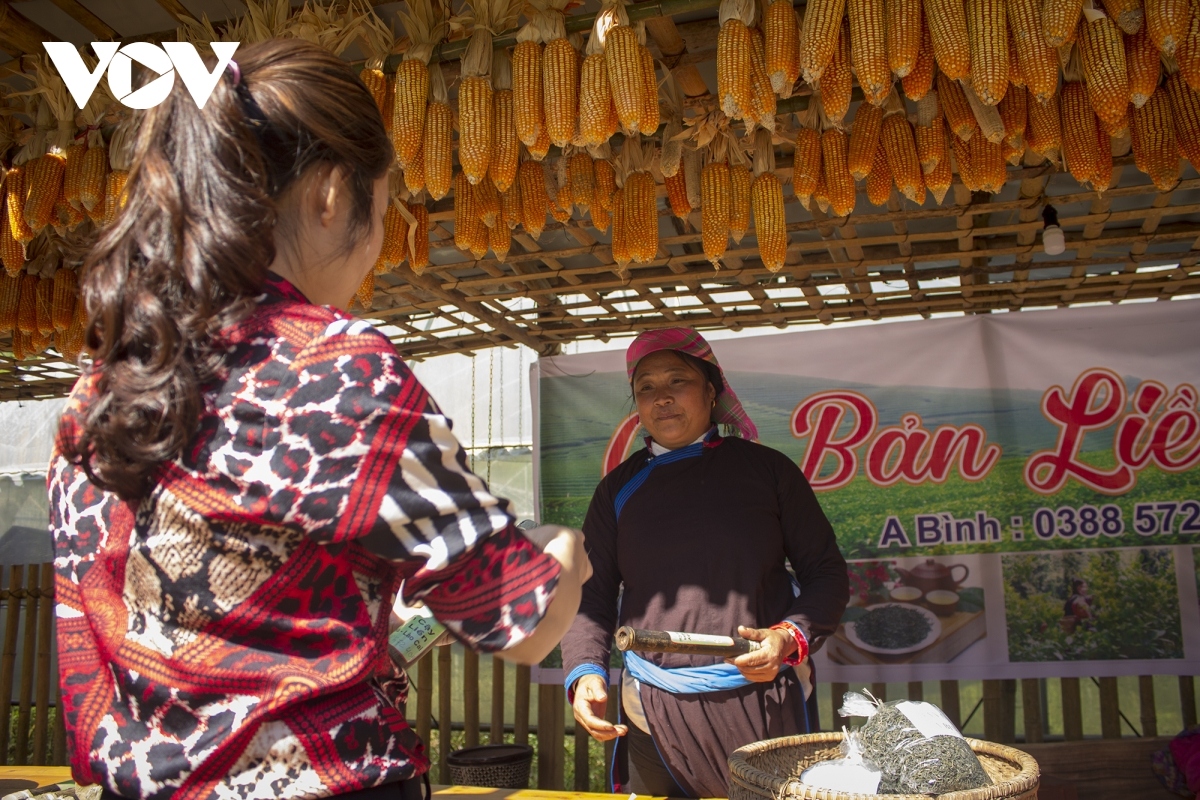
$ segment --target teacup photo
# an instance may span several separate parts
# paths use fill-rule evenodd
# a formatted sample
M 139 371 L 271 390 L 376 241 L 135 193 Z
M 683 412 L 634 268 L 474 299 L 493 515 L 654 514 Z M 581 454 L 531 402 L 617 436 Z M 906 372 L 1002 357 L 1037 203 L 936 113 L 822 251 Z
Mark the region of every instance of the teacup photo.
M 900 602 L 915 602 L 919 600 L 924 593 L 918 588 L 911 586 L 897 586 L 890 590 L 890 596 L 893 601 Z
M 949 616 L 957 611 L 959 600 L 959 593 L 947 590 L 934 590 L 925 594 L 925 600 L 931 610 L 936 614 L 940 616 Z

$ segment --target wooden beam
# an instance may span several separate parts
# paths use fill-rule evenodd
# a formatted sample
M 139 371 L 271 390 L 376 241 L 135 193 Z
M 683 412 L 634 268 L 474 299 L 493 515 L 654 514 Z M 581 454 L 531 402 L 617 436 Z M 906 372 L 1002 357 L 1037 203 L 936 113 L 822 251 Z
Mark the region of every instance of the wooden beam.
M 156 0 L 157 4 L 166 11 L 173 17 L 182 22 L 185 19 L 195 19 L 194 15 L 184 6 L 177 0 Z
M 55 5 L 84 27 L 95 36 L 103 40 L 120 40 L 120 35 L 97 16 L 76 0 L 51 0 Z
M 645 22 L 647 32 L 659 48 L 665 64 L 672 72 L 680 87 L 686 96 L 693 97 L 705 95 L 710 90 L 694 64 L 680 64 L 681 57 L 689 50 L 672 17 L 650 17 Z
M 11 48 L 17 52 L 9 51 L 14 57 L 26 54 L 40 54 L 44 52 L 42 41 L 57 41 L 61 38 L 50 33 L 18 12 L 9 0 L 0 0 L 0 43 L 7 49 Z

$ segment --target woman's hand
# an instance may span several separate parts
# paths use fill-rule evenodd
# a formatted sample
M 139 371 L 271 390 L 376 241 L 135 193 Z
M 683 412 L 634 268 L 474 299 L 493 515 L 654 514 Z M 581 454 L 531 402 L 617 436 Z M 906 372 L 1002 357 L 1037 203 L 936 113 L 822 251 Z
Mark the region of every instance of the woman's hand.
M 726 662 L 735 665 L 744 677 L 755 682 L 772 682 L 784 665 L 785 659 L 796 651 L 797 647 L 794 637 L 787 631 L 776 629 L 756 629 L 739 626 L 738 635 L 749 640 L 760 642 L 760 648 L 732 659 L 726 659 Z
M 607 707 L 607 681 L 599 675 L 589 674 L 581 677 L 575 682 L 574 699 L 572 709 L 576 722 L 580 725 L 595 739 L 602 742 L 611 740 L 627 733 L 628 729 L 626 725 L 615 725 L 604 718 Z

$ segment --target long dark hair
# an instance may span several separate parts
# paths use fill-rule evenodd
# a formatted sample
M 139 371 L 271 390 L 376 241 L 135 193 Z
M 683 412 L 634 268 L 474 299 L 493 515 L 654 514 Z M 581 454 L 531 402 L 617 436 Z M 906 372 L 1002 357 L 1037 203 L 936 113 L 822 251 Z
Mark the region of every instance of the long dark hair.
M 97 390 L 76 438 L 60 436 L 65 456 L 83 467 L 92 483 L 129 501 L 147 494 L 161 463 L 177 458 L 194 434 L 204 405 L 203 388 L 222 373 L 222 331 L 248 315 L 276 253 L 272 234 L 279 222 L 275 200 L 306 170 L 321 163 L 343 169 L 349 188 L 353 239 L 371 232 L 374 182 L 388 170 L 393 151 L 374 99 L 345 62 L 320 47 L 298 40 L 275 40 L 238 49 L 235 61 L 201 110 L 179 80 L 165 102 L 143 114 L 121 210 L 89 254 L 82 290 L 88 312 L 86 345 L 92 356 Z

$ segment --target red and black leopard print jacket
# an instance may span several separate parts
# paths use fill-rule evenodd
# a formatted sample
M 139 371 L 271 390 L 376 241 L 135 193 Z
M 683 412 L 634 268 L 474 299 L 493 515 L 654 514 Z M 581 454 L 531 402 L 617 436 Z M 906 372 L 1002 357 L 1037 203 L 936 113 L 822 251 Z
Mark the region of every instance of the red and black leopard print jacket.
M 128 504 L 90 484 L 83 470 L 56 454 L 48 478 L 56 573 L 57 629 L 62 700 L 74 776 L 130 798 L 318 798 L 412 777 L 429 769 L 423 746 L 403 717 L 408 680 L 387 658 L 386 637 L 391 603 L 402 580 L 406 600 L 423 600 L 458 638 L 481 651 L 500 651 L 527 637 L 542 617 L 558 583 L 559 562 L 535 549 L 515 528 L 509 506 L 472 473 L 448 422 L 381 332 L 338 311 L 312 305 L 287 282 L 272 276 L 251 317 L 225 333 L 227 370 L 205 393 L 206 406 L 197 434 L 181 458 L 163 466 L 152 495 Z M 72 394 L 58 435 L 72 437 L 94 397 L 94 377 L 85 373 Z

